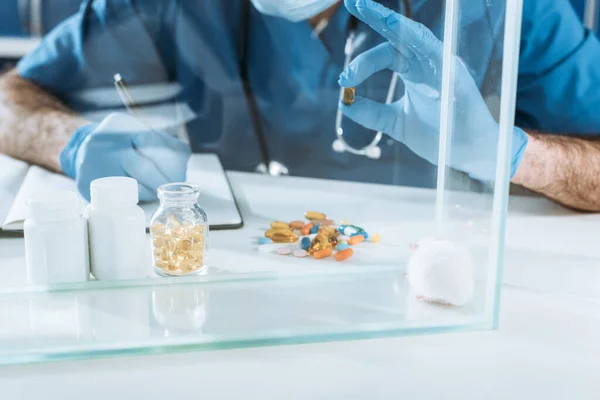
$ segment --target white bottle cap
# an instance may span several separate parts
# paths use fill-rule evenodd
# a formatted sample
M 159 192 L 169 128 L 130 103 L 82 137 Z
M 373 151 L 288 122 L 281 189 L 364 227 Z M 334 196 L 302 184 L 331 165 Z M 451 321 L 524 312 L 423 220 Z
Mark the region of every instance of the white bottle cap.
M 29 217 L 38 222 L 56 222 L 76 218 L 81 215 L 81 209 L 82 205 L 78 194 L 70 191 L 57 191 L 48 193 L 38 193 L 29 197 L 27 202 L 29 210 Z
M 138 184 L 135 179 L 126 177 L 110 177 L 93 180 L 91 184 L 90 192 L 91 202 L 92 206 L 100 208 L 115 208 L 132 206 L 137 205 L 139 201 L 138 190 Z

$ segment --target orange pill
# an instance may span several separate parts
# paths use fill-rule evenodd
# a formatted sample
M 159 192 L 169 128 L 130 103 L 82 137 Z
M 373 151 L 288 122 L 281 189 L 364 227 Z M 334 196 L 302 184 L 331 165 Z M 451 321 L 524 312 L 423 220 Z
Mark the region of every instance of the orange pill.
M 352 257 L 353 255 L 353 250 L 350 248 L 343 250 L 336 253 L 334 257 L 336 260 L 340 262 L 348 259 Z
M 332 255 L 333 251 L 331 248 L 326 248 L 328 249 L 324 249 L 316 251 L 313 255 L 314 258 L 317 259 L 321 259 L 329 257 Z
M 304 237 L 305 236 L 309 235 L 312 228 L 313 228 L 314 224 L 310 223 L 306 225 L 301 229 L 301 233 Z
M 289 224 L 292 229 L 297 230 L 301 230 L 305 225 L 303 221 L 293 221 Z
M 364 241 L 365 239 L 363 235 L 357 235 L 352 237 L 348 240 L 348 244 L 351 245 L 355 245 L 360 243 Z

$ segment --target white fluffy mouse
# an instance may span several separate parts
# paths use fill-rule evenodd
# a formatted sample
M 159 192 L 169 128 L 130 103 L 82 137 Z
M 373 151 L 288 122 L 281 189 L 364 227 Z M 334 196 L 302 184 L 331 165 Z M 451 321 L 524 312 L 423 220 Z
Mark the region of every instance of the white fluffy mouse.
M 473 261 L 469 250 L 465 247 L 451 241 L 439 238 L 427 238 L 414 245 L 410 245 L 413 253 L 408 266 L 407 279 L 419 299 L 429 302 L 459 306 L 465 305 L 472 300 L 474 291 L 474 280 Z

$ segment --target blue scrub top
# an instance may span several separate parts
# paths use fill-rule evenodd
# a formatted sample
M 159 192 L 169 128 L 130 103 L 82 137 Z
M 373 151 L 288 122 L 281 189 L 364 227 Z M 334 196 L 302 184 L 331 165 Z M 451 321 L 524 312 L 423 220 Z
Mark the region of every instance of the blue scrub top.
M 340 7 L 320 38 L 316 38 L 308 22 L 295 23 L 261 14 L 251 8 L 248 32 L 241 32 L 242 0 L 215 1 L 211 0 L 182 1 L 156 0 L 93 0 L 47 36 L 39 47 L 19 63 L 18 70 L 22 77 L 33 80 L 79 111 L 88 110 L 91 105 L 74 101 L 71 94 L 80 90 L 111 86 L 113 73 L 120 73 L 131 83 L 179 82 L 184 89 L 178 100 L 188 103 L 199 116 L 187 126 L 194 152 L 217 151 L 227 169 L 253 171 L 261 159 L 239 76 L 239 37 L 248 34 L 248 64 L 250 84 L 258 104 L 271 158 L 285 164 L 293 175 L 428 187 L 436 185 L 437 168 L 417 156 L 402 144 L 385 137 L 382 141 L 382 157 L 378 160 L 333 151 L 331 146 L 335 136 L 335 120 L 339 95 L 338 76 L 342 69 L 350 16 L 344 7 Z M 583 28 L 568 0 L 525 0 L 518 87 L 517 122 L 520 127 L 564 134 L 600 134 L 600 65 L 596 58 L 600 51 L 598 39 Z M 471 70 L 484 96 L 498 94 L 501 74 L 504 3 L 481 1 L 467 3 L 461 13 L 459 54 Z M 428 26 L 438 38 L 443 39 L 444 0 L 412 0 L 414 19 Z M 377 74 L 357 90 L 360 95 L 384 102 L 392 74 L 386 71 Z M 345 138 L 356 147 L 362 147 L 371 141 L 375 134 L 344 118 Z M 365 40 L 357 50 L 357 54 L 382 42 L 382 38 L 365 25 L 359 24 L 359 33 L 364 33 Z M 383 0 L 383 4 L 402 11 L 401 0 Z M 401 96 L 404 88 L 400 85 L 397 98 Z

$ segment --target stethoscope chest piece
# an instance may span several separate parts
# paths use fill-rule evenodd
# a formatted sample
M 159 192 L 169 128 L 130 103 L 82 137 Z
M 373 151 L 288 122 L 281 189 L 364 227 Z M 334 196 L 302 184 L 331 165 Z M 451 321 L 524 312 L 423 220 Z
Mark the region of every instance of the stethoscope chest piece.
M 381 147 L 375 145 L 371 145 L 361 150 L 356 150 L 348 146 L 343 139 L 338 138 L 332 143 L 332 148 L 336 153 L 340 153 L 349 152 L 353 154 L 365 156 L 371 159 L 380 159 L 382 154 Z
M 287 167 L 281 163 L 274 161 L 270 161 L 268 169 L 264 163 L 259 164 L 256 168 L 256 172 L 273 176 L 285 176 L 289 175 L 289 171 Z

